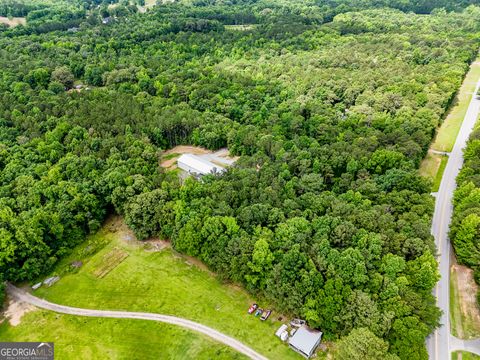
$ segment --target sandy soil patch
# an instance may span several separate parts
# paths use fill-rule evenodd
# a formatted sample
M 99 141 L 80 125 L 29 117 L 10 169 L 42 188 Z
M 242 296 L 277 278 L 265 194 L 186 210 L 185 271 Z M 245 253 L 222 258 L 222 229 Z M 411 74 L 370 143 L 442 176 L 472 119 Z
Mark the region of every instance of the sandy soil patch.
M 156 238 L 152 238 L 144 241 L 144 246 L 147 251 L 156 252 L 163 250 L 163 249 L 171 247 L 171 245 L 169 241 Z
M 469 319 L 468 323 L 474 324 L 478 331 L 480 331 L 480 309 L 477 302 L 478 285 L 475 283 L 473 275 L 473 270 L 461 265 L 455 264 L 452 267 L 452 271 L 457 280 L 458 298 L 459 307 L 464 319 Z
M 174 170 L 176 167 L 176 162 L 178 158 L 178 156 L 164 161 L 163 161 L 160 163 L 161 167 L 171 169 L 169 170 Z
M 211 153 L 211 151 L 201 147 L 192 146 L 184 145 L 180 145 L 168 150 L 163 153 L 163 156 L 173 154 L 184 154 L 188 153 L 198 155 Z
M 10 27 L 14 27 L 20 25 L 25 25 L 26 23 L 26 19 L 23 17 L 15 17 L 11 18 L 3 17 L 0 16 L 0 23 L 5 24 Z
M 141 243 L 136 237 L 134 233 L 126 224 L 121 216 L 115 215 L 110 217 L 106 221 L 106 226 L 110 232 L 115 233 L 118 238 L 130 244 Z
M 36 309 L 35 307 L 29 304 L 12 299 L 9 299 L 7 308 L 4 313 L 5 316 L 8 320 L 10 325 L 15 326 L 19 325 L 24 314 L 25 314 Z

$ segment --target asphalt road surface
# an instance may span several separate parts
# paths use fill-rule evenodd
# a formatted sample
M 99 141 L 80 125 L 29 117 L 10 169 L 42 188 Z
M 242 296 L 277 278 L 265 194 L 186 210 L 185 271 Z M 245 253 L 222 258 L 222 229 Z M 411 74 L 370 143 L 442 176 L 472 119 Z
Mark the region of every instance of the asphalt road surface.
M 65 314 L 92 317 L 132 319 L 151 320 L 170 324 L 178 326 L 201 333 L 208 336 L 218 342 L 222 343 L 247 356 L 251 359 L 258 360 L 267 360 L 267 358 L 256 352 L 252 349 L 242 343 L 207 326 L 182 318 L 166 315 L 150 313 L 119 311 L 84 309 L 55 304 L 36 297 L 25 291 L 7 283 L 7 289 L 8 293 L 11 297 L 43 309 Z
M 459 342 L 455 342 L 455 348 L 450 343 L 453 338 L 450 336 L 449 299 L 450 242 L 448 236 L 449 227 L 451 220 L 453 207 L 452 204 L 453 193 L 456 187 L 456 178 L 463 164 L 463 150 L 479 115 L 480 105 L 480 98 L 476 95 L 480 87 L 480 79 L 473 95 L 457 138 L 453 149 L 449 157 L 436 198 L 435 210 L 432 222 L 432 233 L 435 239 L 438 253 L 439 269 L 441 278 L 434 289 L 434 294 L 437 299 L 437 305 L 443 312 L 441 319 L 441 327 L 435 330 L 427 339 L 427 348 L 430 360 L 450 360 L 450 354 L 451 350 L 463 350 L 456 347 L 463 345 Z

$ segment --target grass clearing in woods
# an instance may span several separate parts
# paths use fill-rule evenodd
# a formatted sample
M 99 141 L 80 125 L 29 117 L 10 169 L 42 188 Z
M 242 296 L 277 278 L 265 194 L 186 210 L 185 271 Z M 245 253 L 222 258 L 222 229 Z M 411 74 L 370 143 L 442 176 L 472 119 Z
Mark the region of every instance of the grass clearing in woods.
M 26 25 L 26 18 L 24 17 L 4 17 L 0 16 L 0 24 L 4 24 L 10 27 L 14 27 L 20 25 Z
M 243 360 L 247 358 L 228 347 L 215 342 L 207 337 L 178 327 L 151 321 L 123 319 L 94 318 L 66 315 L 43 310 L 36 310 L 24 315 L 19 325 L 13 327 L 6 321 L 0 324 L 0 340 L 5 341 L 53 341 L 55 345 L 55 358 L 68 360 L 87 359 L 173 359 L 177 360 L 192 359 L 207 360 L 211 359 L 230 360 Z
M 448 161 L 448 156 L 434 153 L 428 152 L 426 157 L 425 157 L 420 165 L 419 174 L 432 180 L 432 192 L 437 192 L 440 186 L 441 180 Z
M 450 311 L 451 331 L 454 336 L 463 339 L 471 339 L 480 337 L 480 309 L 477 300 L 478 287 L 473 278 L 473 270 L 455 263 L 451 266 L 450 279 Z
M 454 144 L 464 118 L 477 83 L 480 77 L 480 61 L 476 60 L 471 66 L 469 71 L 466 75 L 461 87 L 458 92 L 447 116 L 438 130 L 436 137 L 431 146 L 431 149 L 449 152 L 453 149 Z
M 97 234 L 89 237 L 86 242 L 75 249 L 73 254 L 61 262 L 55 273 L 59 273 L 62 279 L 50 288 L 41 288 L 33 293 L 40 297 L 56 303 L 84 308 L 135 311 L 159 313 L 183 317 L 207 325 L 239 340 L 269 358 L 276 359 L 301 359 L 300 355 L 291 350 L 274 335 L 282 322 L 278 321 L 279 313 L 275 311 L 266 322 L 246 313 L 249 305 L 256 300 L 262 308 L 269 308 L 269 304 L 259 299 L 253 299 L 241 287 L 224 284 L 211 274 L 177 253 L 169 247 L 165 247 L 160 251 L 146 251 L 143 243 L 131 238 L 132 234 L 118 217 L 112 217 Z M 129 255 L 101 278 L 95 275 L 98 270 L 104 268 L 103 261 L 110 258 L 112 252 L 122 251 Z M 72 272 L 70 264 L 74 261 L 82 261 L 84 266 Z M 143 347 L 149 344 L 137 343 Z M 96 249 L 95 254 L 91 253 L 92 249 Z

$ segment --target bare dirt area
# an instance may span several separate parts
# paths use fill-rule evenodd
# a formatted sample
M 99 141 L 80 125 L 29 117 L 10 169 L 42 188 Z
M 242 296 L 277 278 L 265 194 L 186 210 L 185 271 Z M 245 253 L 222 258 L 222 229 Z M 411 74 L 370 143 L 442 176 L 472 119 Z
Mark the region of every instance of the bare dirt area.
M 211 151 L 201 147 L 192 146 L 184 145 L 180 145 L 175 147 L 164 152 L 163 155 L 178 154 L 184 154 L 188 153 L 198 155 L 211 153 Z
M 458 297 L 457 302 L 461 317 L 461 323 L 457 323 L 457 332 L 460 337 L 468 339 L 480 335 L 480 309 L 477 302 L 478 285 L 475 283 L 473 275 L 473 270 L 461 265 L 453 264 L 451 274 L 455 277 Z
M 163 249 L 171 247 L 171 245 L 169 241 L 156 238 L 152 238 L 144 241 L 144 246 L 145 250 L 153 252 L 155 252 L 163 250 Z
M 31 305 L 24 302 L 18 301 L 13 299 L 9 299 L 7 308 L 4 313 L 6 319 L 8 319 L 10 325 L 15 326 L 19 325 L 24 314 L 25 314 L 36 309 L 35 307 Z
M 129 229 L 121 216 L 110 216 L 106 221 L 105 225 L 111 233 L 116 233 L 119 238 L 124 241 L 130 243 L 140 243 L 131 229 Z
M 1 24 L 5 24 L 10 27 L 14 27 L 20 25 L 25 25 L 26 23 L 26 18 L 22 17 L 12 17 L 14 18 L 2 17 L 0 15 L 0 22 Z
M 206 264 L 205 264 L 200 260 L 196 258 L 186 255 L 174 251 L 173 253 L 174 257 L 183 259 L 188 266 L 194 266 L 200 269 L 209 273 L 210 275 L 215 276 L 215 274 L 208 268 Z

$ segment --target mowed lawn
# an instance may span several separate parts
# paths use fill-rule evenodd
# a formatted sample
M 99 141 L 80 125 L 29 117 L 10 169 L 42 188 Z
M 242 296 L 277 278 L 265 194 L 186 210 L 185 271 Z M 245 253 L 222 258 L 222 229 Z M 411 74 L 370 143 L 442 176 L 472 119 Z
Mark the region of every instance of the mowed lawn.
M 420 166 L 419 170 L 419 174 L 432 180 L 432 192 L 437 192 L 439 189 L 442 177 L 448 161 L 448 156 L 444 155 L 437 154 L 429 152 L 423 160 Z
M 480 360 L 480 356 L 474 354 L 469 352 L 461 351 L 455 351 L 457 352 L 452 352 L 452 360 Z
M 454 102 L 445 119 L 438 130 L 435 138 L 430 147 L 431 150 L 450 152 L 453 148 L 457 136 L 460 129 L 474 91 L 477 83 L 480 78 L 480 59 L 477 59 L 471 66 L 455 98 Z M 437 192 L 439 187 L 447 161 L 446 157 L 441 155 L 428 152 L 420 165 L 419 174 L 432 180 L 432 191 Z
M 53 341 L 55 348 L 55 358 L 68 360 L 93 359 L 171 359 L 177 360 L 192 359 L 206 360 L 211 359 L 229 360 L 234 359 L 243 360 L 248 358 L 225 346 L 218 344 L 199 334 L 164 324 L 148 321 L 116 319 L 92 318 L 63 315 L 41 310 L 38 310 L 25 314 L 19 326 L 10 326 L 5 320 L 0 326 L 0 340 L 5 341 Z
M 179 316 L 199 322 L 221 331 L 243 342 L 268 357 L 274 359 L 301 359 L 300 355 L 296 354 L 273 335 L 281 324 L 278 320 L 279 314 L 274 311 L 270 319 L 264 322 L 246 313 L 248 308 L 254 300 L 243 290 L 235 286 L 222 284 L 215 276 L 201 266 L 175 253 L 171 248 L 167 247 L 160 251 L 147 250 L 143 244 L 132 238 L 123 225 L 113 231 L 114 226 L 110 220 L 102 230 L 76 249 L 72 255 L 62 261 L 55 271 L 61 275 L 61 280 L 50 288 L 41 288 L 33 293 L 38 296 L 57 303 L 84 308 L 152 312 Z M 83 266 L 79 269 L 69 273 L 70 263 L 77 260 L 83 261 Z M 154 331 L 152 326 L 151 336 L 163 336 L 160 332 Z M 168 337 L 167 342 L 177 342 L 176 337 Z M 268 304 L 259 300 L 259 305 L 265 308 Z
M 477 59 L 471 66 L 459 90 L 453 105 L 444 121 L 438 131 L 435 139 L 430 149 L 449 152 L 453 149 L 454 143 L 464 118 L 477 83 L 480 77 L 480 60 Z

